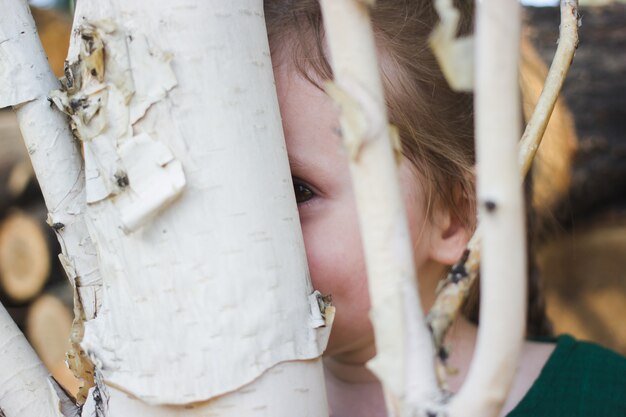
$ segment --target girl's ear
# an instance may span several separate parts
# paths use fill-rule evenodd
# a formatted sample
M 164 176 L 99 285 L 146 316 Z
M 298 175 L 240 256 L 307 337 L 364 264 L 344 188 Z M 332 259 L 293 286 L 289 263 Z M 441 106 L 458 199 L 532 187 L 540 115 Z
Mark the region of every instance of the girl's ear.
M 445 265 L 452 265 L 458 261 L 461 257 L 471 236 L 471 231 L 467 225 L 448 207 L 443 204 L 438 204 L 440 207 L 433 213 L 432 226 L 430 237 L 430 258 L 435 261 Z

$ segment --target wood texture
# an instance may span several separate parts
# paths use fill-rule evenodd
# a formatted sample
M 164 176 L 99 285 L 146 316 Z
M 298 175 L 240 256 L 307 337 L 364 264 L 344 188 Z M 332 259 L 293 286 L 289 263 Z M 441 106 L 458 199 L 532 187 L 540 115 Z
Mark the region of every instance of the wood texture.
M 15 302 L 19 303 L 27 301 L 37 295 L 42 289 L 48 277 L 50 270 L 50 256 L 47 241 L 44 233 L 38 220 L 22 212 L 18 212 L 10 215 L 0 222 L 0 285 L 8 297 Z
M 74 394 L 78 391 L 79 383 L 65 363 L 66 353 L 70 348 L 70 338 L 73 316 L 71 312 L 61 300 L 51 294 L 44 294 L 36 299 L 29 307 L 26 322 L 26 336 L 43 363 L 50 371 L 53 377 L 69 392 Z

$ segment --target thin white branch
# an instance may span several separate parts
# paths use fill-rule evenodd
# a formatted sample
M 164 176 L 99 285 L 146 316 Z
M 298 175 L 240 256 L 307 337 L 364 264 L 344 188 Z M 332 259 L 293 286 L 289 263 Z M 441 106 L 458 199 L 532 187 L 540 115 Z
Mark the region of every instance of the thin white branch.
M 517 158 L 517 146 L 521 123 L 520 97 L 518 79 L 518 65 L 520 44 L 521 8 L 517 0 L 486 0 L 477 3 L 476 55 L 477 77 L 475 97 L 477 152 L 477 183 L 479 212 L 482 226 L 481 299 L 480 324 L 476 349 L 468 374 L 460 391 L 452 400 L 449 411 L 451 417 L 472 416 L 490 417 L 498 415 L 507 397 L 517 366 L 525 329 L 526 295 L 526 261 L 523 198 Z
M 521 174 L 524 178 L 531 166 L 532 162 L 541 142 L 557 100 L 574 57 L 578 44 L 578 28 L 580 24 L 580 17 L 578 13 L 578 0 L 560 0 L 561 19 L 559 41 L 558 46 L 545 82 L 544 87 L 536 106 L 523 134 L 519 151 L 519 159 L 522 169 Z
M 64 417 L 60 411 L 60 401 L 49 380 L 49 373 L 23 335 L 13 321 L 4 306 L 0 304 L 0 412 L 7 417 Z
M 559 43 L 542 92 L 519 145 L 519 153 L 520 175 L 523 179 L 529 170 L 544 133 L 570 66 L 578 43 L 578 28 L 580 24 L 576 0 L 561 0 L 561 19 Z M 444 344 L 445 336 L 452 323 L 457 316 L 470 290 L 478 275 L 480 260 L 481 227 L 479 225 L 467 247 L 466 256 L 454 266 L 441 286 L 436 301 L 428 314 L 427 319 L 433 334 L 436 349 L 440 356 L 441 361 L 445 362 L 447 354 Z
M 322 0 L 321 4 L 334 74 L 334 84 L 328 84 L 327 91 L 341 107 L 341 132 L 348 151 L 366 259 L 371 303 L 371 317 L 375 333 L 377 356 L 367 364 L 383 383 L 390 415 L 406 415 L 419 405 L 423 412 L 440 400 L 433 364 L 434 354 L 429 332 L 425 326 L 419 298 L 410 237 L 398 180 L 398 173 L 388 129 L 386 110 L 375 45 L 369 15 L 370 2 L 354 0 Z
M 466 36 L 457 38 L 458 24 L 461 16 L 459 11 L 454 5 L 452 0 L 435 0 L 434 5 L 440 20 L 430 36 L 430 44 L 434 54 L 451 88 L 457 91 L 472 91 L 474 86 L 474 40 L 473 36 Z

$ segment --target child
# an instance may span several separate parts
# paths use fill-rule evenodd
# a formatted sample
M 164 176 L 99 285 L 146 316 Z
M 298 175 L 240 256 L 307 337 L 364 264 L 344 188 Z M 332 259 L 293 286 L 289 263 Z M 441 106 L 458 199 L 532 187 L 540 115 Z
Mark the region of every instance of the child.
M 333 417 L 381 417 L 386 415 L 380 384 L 363 365 L 375 355 L 372 329 L 368 316 L 369 302 L 365 267 L 347 158 L 338 133 L 338 109 L 320 86 L 322 81 L 333 77 L 328 62 L 318 0 L 265 0 L 265 10 L 280 107 L 311 276 L 315 288 L 332 295 L 337 313 L 325 359 L 330 409 Z M 379 0 L 372 12 L 372 16 L 391 123 L 399 128 L 404 154 L 399 173 L 412 238 L 423 307 L 428 311 L 434 300 L 435 288 L 448 269 L 461 255 L 475 225 L 473 164 L 474 158 L 472 96 L 451 92 L 426 42 L 437 18 L 430 0 Z M 591 380 L 585 375 L 574 375 L 581 381 L 617 386 L 626 398 L 626 360 L 601 348 L 575 342 L 570 338 L 561 338 L 558 344 L 525 341 L 520 368 L 502 414 L 511 416 L 604 415 L 626 415 L 626 400 L 607 405 L 613 399 L 605 397 L 599 406 L 590 398 L 568 409 L 562 402 L 580 394 L 573 389 L 554 396 L 545 390 L 547 370 L 553 373 L 555 361 L 579 360 L 574 351 L 610 364 L 623 374 L 601 370 Z M 459 389 L 467 372 L 476 340 L 476 325 L 461 316 L 454 325 L 448 339 L 453 348 L 449 363 L 460 371 L 449 379 L 452 392 Z M 465 1 L 461 34 L 471 29 L 471 10 Z M 570 379 L 579 369 L 571 365 L 565 371 Z

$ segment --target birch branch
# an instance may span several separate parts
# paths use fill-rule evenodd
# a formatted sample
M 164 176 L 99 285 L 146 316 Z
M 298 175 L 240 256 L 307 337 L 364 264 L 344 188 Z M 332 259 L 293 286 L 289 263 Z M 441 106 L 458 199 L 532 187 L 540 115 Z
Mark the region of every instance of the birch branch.
M 49 379 L 49 373 L 23 335 L 13 321 L 4 307 L 0 303 L 0 370 L 0 414 L 9 417 L 64 417 L 60 411 L 60 401 Z
M 519 147 L 519 154 L 520 175 L 523 179 L 529 170 L 546 128 L 568 71 L 578 44 L 578 28 L 580 24 L 576 0 L 561 0 L 561 19 L 559 43 L 541 95 L 523 135 Z M 482 236 L 482 228 L 480 224 L 468 244 L 467 249 L 462 259 L 453 266 L 445 280 L 440 285 L 437 298 L 427 317 L 440 363 L 444 364 L 448 355 L 447 349 L 444 344 L 446 334 L 461 308 L 470 290 L 478 275 L 481 254 L 480 247 Z
M 398 181 L 398 174 L 387 123 L 387 117 L 374 40 L 368 10 L 374 1 L 342 0 L 322 0 L 321 4 L 335 80 L 327 85 L 327 92 L 339 104 L 342 136 L 348 155 L 358 210 L 367 268 L 371 306 L 370 315 L 374 329 L 377 355 L 367 365 L 383 383 L 389 416 L 412 415 L 417 409 L 422 416 L 434 412 L 442 398 L 436 380 L 433 364 L 434 354 L 429 332 L 424 324 L 422 309 L 418 293 L 412 247 Z
M 482 226 L 481 299 L 480 325 L 475 353 L 462 388 L 450 402 L 448 411 L 450 417 L 472 416 L 495 417 L 503 407 L 515 374 L 524 336 L 526 304 L 526 254 L 523 195 L 517 160 L 517 146 L 521 121 L 520 97 L 518 79 L 521 19 L 521 6 L 517 0 L 486 0 L 477 3 L 476 54 L 476 89 L 475 94 L 477 173 L 477 199 Z
M 91 365 L 79 345 L 82 333 L 82 320 L 94 317 L 99 309 L 101 281 L 96 255 L 83 216 L 85 209 L 84 175 L 80 151 L 70 131 L 66 118 L 51 108 L 48 99 L 49 92 L 60 85 L 50 68 L 39 39 L 27 2 L 19 0 L 7 0 L 3 2 L 5 9 L 0 18 L 0 55 L 0 106 L 14 106 L 21 131 L 49 212 L 48 223 L 56 231 L 62 250 L 60 260 L 75 291 L 75 305 L 76 315 L 72 335 L 73 349 L 68 353 L 70 366 L 77 377 L 85 382 L 85 389 L 79 393 L 79 400 L 84 400 L 83 396 L 91 384 Z
M 546 79 L 543 90 L 525 130 L 520 143 L 519 160 L 522 178 L 527 174 L 541 142 L 557 100 L 572 62 L 579 42 L 578 29 L 581 21 L 578 12 L 578 0 L 561 0 L 560 5 L 561 22 L 559 32 L 558 46 Z

